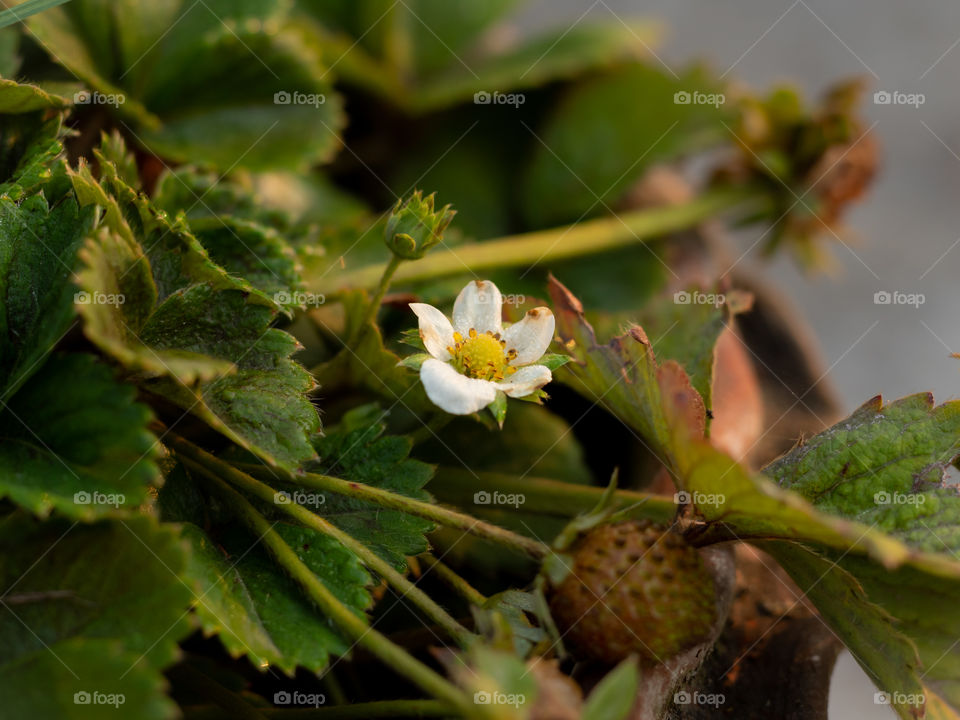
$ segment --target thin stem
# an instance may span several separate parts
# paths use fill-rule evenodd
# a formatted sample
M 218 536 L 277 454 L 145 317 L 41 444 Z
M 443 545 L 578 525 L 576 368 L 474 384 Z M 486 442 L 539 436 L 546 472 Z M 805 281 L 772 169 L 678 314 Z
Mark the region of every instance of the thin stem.
M 476 716 L 476 708 L 467 695 L 370 626 L 347 607 L 323 584 L 259 511 L 236 490 L 203 466 L 198 466 L 230 504 L 241 521 L 259 538 L 274 558 L 326 616 L 330 618 L 339 629 L 390 667 L 410 680 L 427 693 L 450 704 L 467 717 Z
M 448 566 L 429 553 L 423 553 L 417 557 L 427 565 L 442 580 L 469 603 L 478 606 L 483 606 L 488 599 L 477 590 L 465 579 L 454 571 Z
M 302 473 L 288 480 L 303 486 L 364 500 L 383 507 L 403 511 L 511 548 L 536 559 L 541 559 L 550 553 L 549 547 L 542 543 L 452 509 L 422 501 L 369 485 L 344 480 L 336 477 L 313 473 Z M 273 470 L 264 466 L 238 463 L 234 466 L 258 477 L 276 477 Z
M 431 486 L 431 491 L 449 502 L 471 502 L 475 493 L 479 490 L 524 496 L 523 511 L 563 517 L 571 517 L 587 512 L 595 506 L 604 492 L 604 488 L 570 483 L 546 478 L 522 477 L 501 473 L 487 472 L 473 473 L 458 469 L 445 467 Z M 678 507 L 671 498 L 654 494 L 628 490 L 615 490 L 613 508 L 620 510 L 630 509 L 628 513 L 631 517 L 648 519 L 663 523 L 671 523 Z
M 357 325 L 348 340 L 348 344 L 355 345 L 361 338 L 369 325 L 375 323 L 377 313 L 389 287 L 393 276 L 402 263 L 402 259 L 396 255 L 392 255 L 390 260 L 382 269 L 378 288 L 367 309 L 362 322 Z
M 627 246 L 691 227 L 719 213 L 749 203 L 758 204 L 765 199 L 758 198 L 756 188 L 739 187 L 709 190 L 686 204 L 648 209 L 587 221 L 574 225 L 507 236 L 444 250 L 438 249 L 416 262 L 407 264 L 393 276 L 396 281 L 415 282 L 472 271 L 476 272 L 498 268 L 513 267 L 559 261 Z M 350 287 L 364 288 L 373 287 L 393 261 L 387 264 L 376 264 L 341 274 L 333 288 L 326 288 L 330 293 Z M 307 285 L 322 284 L 321 278 L 306 277 Z
M 407 597 L 462 646 L 466 647 L 477 638 L 426 594 L 368 547 L 326 520 L 304 507 L 292 502 L 276 503 L 277 491 L 273 488 L 221 461 L 215 457 L 179 438 L 173 438 L 171 442 L 184 462 L 218 478 L 224 479 L 266 502 L 274 503 L 276 507 L 306 526 L 334 539 L 356 554 L 364 565 L 382 577 L 403 597 Z

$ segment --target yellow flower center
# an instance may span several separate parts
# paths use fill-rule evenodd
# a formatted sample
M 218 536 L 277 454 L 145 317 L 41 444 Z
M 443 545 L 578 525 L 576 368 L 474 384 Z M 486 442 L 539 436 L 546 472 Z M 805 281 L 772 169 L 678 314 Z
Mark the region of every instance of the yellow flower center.
M 506 351 L 506 344 L 499 335 L 488 332 L 480 333 L 471 328 L 466 339 L 459 333 L 454 333 L 455 344 L 447 348 L 453 359 L 453 365 L 461 373 L 470 377 L 488 380 L 501 380 L 506 376 L 515 373 L 517 368 L 508 365 L 516 356 L 516 350 Z

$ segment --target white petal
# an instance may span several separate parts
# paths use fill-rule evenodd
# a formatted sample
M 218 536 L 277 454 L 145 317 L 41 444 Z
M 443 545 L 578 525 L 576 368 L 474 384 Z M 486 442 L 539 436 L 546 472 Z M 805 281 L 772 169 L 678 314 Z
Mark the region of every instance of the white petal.
M 420 335 L 428 352 L 440 360 L 449 360 L 451 356 L 447 349 L 454 344 L 453 328 L 450 322 L 440 310 L 426 303 L 410 303 L 409 306 L 418 317 Z
M 530 365 L 518 369 L 517 372 L 500 382 L 496 383 L 496 387 L 510 397 L 522 397 L 530 394 L 550 382 L 552 378 L 552 373 L 546 366 L 538 365 Z
M 517 350 L 517 356 L 510 364 L 517 366 L 527 365 L 536 361 L 545 353 L 553 338 L 555 326 L 555 319 L 551 310 L 546 307 L 537 307 L 527 312 L 524 318 L 519 322 L 507 328 L 503 334 L 507 351 L 513 349 Z
M 502 297 L 500 291 L 493 282 L 485 280 L 479 280 L 470 282 L 460 293 L 455 302 L 453 312 L 453 326 L 455 330 L 465 336 L 471 328 L 480 333 L 489 332 L 497 334 L 501 332 Z
M 479 411 L 494 401 L 496 397 L 497 385 L 489 381 L 468 377 L 460 374 L 449 364 L 432 358 L 426 360 L 421 367 L 420 377 L 426 392 L 431 401 L 446 412 L 457 415 L 466 415 Z

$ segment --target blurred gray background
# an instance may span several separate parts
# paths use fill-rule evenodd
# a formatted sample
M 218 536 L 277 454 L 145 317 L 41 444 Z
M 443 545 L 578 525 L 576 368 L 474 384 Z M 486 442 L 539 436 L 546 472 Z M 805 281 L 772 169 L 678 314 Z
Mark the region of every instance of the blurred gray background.
M 956 397 L 960 388 L 960 361 L 949 356 L 960 349 L 960 288 L 952 276 L 960 262 L 960 92 L 960 4 L 931 0 L 913 2 L 797 0 L 718 2 L 714 0 L 531 0 L 524 13 L 521 25 L 530 29 L 617 17 L 627 21 L 645 18 L 663 21 L 666 33 L 656 52 L 664 64 L 675 69 L 697 58 L 707 61 L 719 71 L 759 89 L 788 80 L 813 97 L 837 79 L 857 74 L 866 78 L 871 88 L 864 111 L 882 146 L 882 171 L 869 196 L 846 217 L 854 236 L 832 247 L 840 270 L 834 277 L 805 277 L 788 257 L 779 257 L 768 269 L 774 281 L 792 298 L 819 337 L 824 360 L 849 411 L 878 393 L 889 399 L 931 389 L 939 402 Z M 830 701 L 830 718 L 895 718 L 891 709 L 873 704 L 875 688 L 846 653 L 835 671 Z M 874 90 L 924 94 L 923 105 L 874 105 Z M 917 307 L 874 304 L 875 292 L 923 293 L 925 302 Z M 757 236 L 744 238 L 745 250 Z

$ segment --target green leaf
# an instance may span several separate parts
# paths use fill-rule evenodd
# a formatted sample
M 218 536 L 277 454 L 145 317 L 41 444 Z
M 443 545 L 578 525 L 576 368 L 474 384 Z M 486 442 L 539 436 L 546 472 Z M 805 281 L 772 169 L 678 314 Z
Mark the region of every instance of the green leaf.
M 429 353 L 415 353 L 415 354 L 407 356 L 401 359 L 400 364 L 404 367 L 411 370 L 419 372 L 424 362 L 432 357 Z
M 505 94 L 583 75 L 591 71 L 620 65 L 649 55 L 651 45 L 655 43 L 657 30 L 649 24 L 614 22 L 600 24 L 583 23 L 548 31 L 514 48 L 470 60 L 469 68 L 456 61 L 448 62 L 447 69 L 424 78 L 419 89 L 413 94 L 412 106 L 421 112 L 472 99 L 475 93 L 491 94 L 495 91 Z M 473 102 L 484 104 L 483 97 Z M 477 107 L 478 112 L 489 108 Z
M 877 494 L 896 497 L 912 495 L 943 483 L 945 469 L 960 452 L 960 402 L 952 401 L 934 408 L 932 394 L 922 393 L 903 398 L 884 406 L 879 396 L 867 402 L 846 419 L 806 441 L 765 468 L 764 472 L 782 487 L 794 490 L 823 510 L 854 518 L 877 509 Z
M 119 6 L 99 0 L 75 0 L 65 7 L 52 9 L 28 19 L 29 29 L 51 57 L 95 91 L 116 100 L 102 106 L 130 125 L 134 135 L 158 156 L 178 161 L 206 162 L 226 171 L 235 167 L 304 169 L 315 162 L 328 160 L 340 144 L 338 133 L 344 122 L 339 96 L 334 93 L 317 48 L 288 16 L 291 3 L 242 3 L 213 0 L 204 3 L 132 1 Z
M 960 634 L 960 623 L 956 610 L 956 600 L 960 593 L 960 572 L 950 577 L 935 574 L 907 565 L 890 573 L 862 558 L 848 556 L 842 560 L 841 566 L 855 578 L 869 598 L 893 618 L 896 629 L 915 643 L 921 666 L 921 674 L 929 707 L 931 703 L 931 690 L 939 696 L 937 703 L 946 703 L 953 712 L 942 717 L 960 717 L 960 647 L 955 643 Z M 892 692 L 899 688 L 892 686 L 882 689 Z
M 5 115 L 31 113 L 42 110 L 61 109 L 69 105 L 66 99 L 48 92 L 35 85 L 16 82 L 2 77 L 0 81 L 0 114 Z
M 43 518 L 53 510 L 72 518 L 87 520 L 115 513 L 118 508 L 131 508 L 148 501 L 150 487 L 160 483 L 160 474 L 155 462 L 158 454 L 154 436 L 146 429 L 152 415 L 147 407 L 135 401 L 135 389 L 114 381 L 109 369 L 85 354 L 53 355 L 44 366 L 43 373 L 33 376 L 6 404 L 0 416 L 0 497 L 6 497 Z
M 902 628 L 888 612 L 870 600 L 859 580 L 827 557 L 823 557 L 796 544 L 771 542 L 761 544 L 790 575 L 804 593 L 804 597 L 814 604 L 823 619 L 841 639 L 878 688 L 889 693 L 898 713 L 905 718 L 915 718 L 919 708 L 915 698 L 922 697 L 923 689 L 920 678 L 920 663 L 914 643 L 903 633 Z M 883 569 L 873 565 L 873 573 L 887 575 Z
M 764 469 L 777 482 L 809 498 L 815 506 L 854 519 L 909 547 L 914 557 L 903 567 L 882 569 L 857 556 L 828 554 L 843 570 L 851 573 L 870 599 L 895 619 L 896 628 L 916 644 L 923 671 L 922 678 L 954 712 L 960 712 L 960 651 L 951 640 L 960 632 L 952 599 L 960 592 L 960 556 L 960 497 L 955 486 L 946 484 L 946 469 L 960 451 L 960 405 L 952 401 L 936 407 L 930 394 L 921 393 L 883 405 L 879 396 L 864 404 L 848 418 L 808 440 Z M 853 606 L 846 609 L 847 618 L 840 607 L 830 624 L 841 631 L 852 623 L 863 622 L 864 613 Z M 883 665 L 882 657 L 857 658 L 874 677 Z M 913 690 L 880 683 L 882 689 L 909 695 Z M 850 640 L 849 644 L 869 642 L 869 637 Z M 900 709 L 902 717 L 909 717 L 910 707 Z M 831 602 L 828 594 L 818 604 Z M 784 566 L 793 573 L 789 561 Z
M 421 500 L 430 500 L 430 496 L 423 488 L 433 474 L 433 467 L 423 462 L 408 457 L 413 443 L 408 438 L 385 434 L 384 413 L 377 405 L 365 405 L 345 413 L 340 423 L 315 439 L 314 444 L 321 460 L 306 467 L 308 471 L 331 475 L 350 481 L 378 487 Z M 314 510 L 357 540 L 364 543 L 399 570 L 406 569 L 406 556 L 419 554 L 430 548 L 425 535 L 434 528 L 431 522 L 397 510 L 385 509 L 361 500 L 326 493 L 324 503 Z
M 498 390 L 494 402 L 489 405 L 487 409 L 488 409 L 496 422 L 498 427 L 502 430 L 507 412 L 507 396 L 502 392 Z
M 93 224 L 94 209 L 81 209 L 71 197 L 50 208 L 42 195 L 33 195 L 18 204 L 6 197 L 0 197 L 0 377 L 4 377 L 0 399 L 6 400 L 40 368 L 43 360 L 67 331 L 74 319 L 74 288 L 71 282 L 77 251 Z
M 523 186 L 524 207 L 529 222 L 536 227 L 557 225 L 605 212 L 651 164 L 693 152 L 730 136 L 722 123 L 723 113 L 712 104 L 674 102 L 676 93 L 702 93 L 715 96 L 719 91 L 697 70 L 677 78 L 649 65 L 634 64 L 574 86 L 537 131 L 539 141 Z
M 594 688 L 585 702 L 581 716 L 582 720 L 625 720 L 635 702 L 639 681 L 639 673 L 635 658 L 628 658 L 607 674 Z
M 277 304 L 286 307 L 306 306 L 307 293 L 300 292 L 302 285 L 296 253 L 282 237 L 271 228 L 245 220 L 229 218 L 217 218 L 209 221 L 195 221 L 192 226 L 198 239 L 210 255 L 211 259 L 229 272 L 244 278 L 257 289 L 272 297 Z M 311 298 L 319 300 L 324 296 L 311 294 Z
M 277 303 L 245 280 L 218 267 L 182 221 L 173 222 L 124 183 L 109 162 L 101 161 L 102 181 L 96 181 L 84 165 L 70 175 L 82 203 L 104 207 L 101 230 L 88 242 L 81 255 L 86 267 L 77 274 L 80 285 L 91 297 L 124 298 L 122 302 L 90 302 L 80 307 L 87 337 L 137 375 L 142 385 L 194 414 L 233 441 L 272 464 L 290 469 L 315 456 L 308 438 L 319 429 L 319 419 L 306 394 L 316 386 L 308 372 L 289 357 L 301 347 L 291 335 L 270 326 L 277 314 Z
M 22 21 L 31 15 L 47 10 L 58 5 L 61 5 L 70 0 L 25 0 L 14 7 L 0 12 L 0 28 L 6 27 Z
M 589 400 L 605 408 L 645 439 L 653 452 L 669 466 L 674 462 L 676 439 L 682 435 L 702 436 L 705 428 L 705 411 L 702 398 L 692 386 L 682 367 L 674 361 L 658 362 L 645 332 L 638 325 L 604 345 L 599 343 L 592 327 L 585 319 L 582 304 L 561 284 L 552 277 L 549 288 L 557 324 L 557 331 L 562 343 L 571 353 L 573 360 L 557 372 L 557 379 L 573 386 Z
M 543 365 L 552 371 L 553 371 L 565 365 L 572 360 L 571 356 L 551 353 L 548 353 L 541 357 L 536 364 Z
M 104 706 L 75 704 L 74 693 L 122 694 L 137 718 L 174 718 L 176 706 L 162 693 L 165 683 L 159 671 L 178 656 L 177 642 L 191 629 L 190 617 L 185 611 L 193 597 L 180 578 L 186 561 L 185 549 L 173 529 L 157 527 L 156 522 L 142 516 L 88 526 L 49 521 L 42 524 L 16 513 L 0 521 L 0 581 L 3 585 L 5 611 L 0 619 L 4 651 L 0 675 L 0 691 L 6 699 L 5 716 L 16 718 L 58 717 L 79 718 L 103 717 Z
M 697 289 L 691 292 L 681 291 L 670 297 L 661 296 L 655 301 L 644 306 L 636 318 L 650 336 L 656 338 L 657 356 L 662 359 L 677 360 L 687 373 L 694 389 L 701 395 L 707 408 L 712 410 L 712 387 L 714 376 L 715 348 L 720 335 L 731 323 L 734 315 L 749 309 L 753 299 L 745 292 L 735 291 L 703 293 Z M 715 300 L 715 302 L 691 301 L 692 297 Z
M 535 676 L 515 653 L 477 643 L 461 656 L 450 653 L 441 657 L 452 679 L 474 697 L 475 701 L 494 706 L 497 710 L 495 717 L 505 720 L 519 720 L 528 716 L 537 698 L 538 690 Z
M 184 536 L 192 550 L 185 576 L 198 599 L 195 610 L 205 634 L 216 635 L 233 657 L 245 656 L 262 671 L 274 666 L 292 677 L 299 666 L 316 673 L 328 667 L 332 655 L 345 656 L 353 645 L 328 619 L 319 614 L 314 604 L 276 563 L 257 538 L 238 532 L 234 519 L 215 496 L 207 497 L 182 465 L 176 465 L 159 494 L 159 505 L 164 521 L 182 523 Z M 367 590 L 373 581 L 356 556 L 337 542 L 314 530 L 289 524 L 274 508 L 264 509 L 275 522 L 273 527 L 333 594 L 361 618 L 373 602 Z
M 193 524 L 185 524 L 183 534 L 193 548 L 186 575 L 197 597 L 196 613 L 206 634 L 217 635 L 233 657 L 246 656 L 262 671 L 274 665 L 291 677 L 298 666 L 317 673 L 329 665 L 331 655 L 344 656 L 353 645 L 331 625 L 274 562 L 257 540 L 222 527 L 213 537 Z M 371 598 L 366 589 L 372 581 L 355 556 L 331 538 L 303 527 L 279 523 L 274 527 L 300 557 L 334 594 L 361 617 L 371 604 Z

